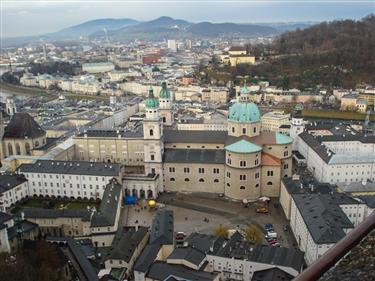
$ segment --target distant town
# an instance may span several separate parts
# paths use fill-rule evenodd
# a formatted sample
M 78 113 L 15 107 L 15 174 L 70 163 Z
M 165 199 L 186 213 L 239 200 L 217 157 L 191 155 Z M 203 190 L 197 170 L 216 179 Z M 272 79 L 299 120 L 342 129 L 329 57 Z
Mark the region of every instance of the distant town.
M 353 88 L 338 80 L 332 84 L 309 82 L 293 80 L 294 74 L 273 77 L 268 67 L 263 76 L 257 73 L 279 59 L 296 55 L 277 53 L 264 47 L 276 40 L 273 34 L 216 38 L 172 38 L 161 40 L 133 40 L 127 43 L 112 41 L 106 33 L 100 40 L 65 41 L 43 40 L 1 50 L 0 147 L 0 267 L 15 278 L 0 274 L 0 280 L 25 280 L 15 268 L 24 268 L 30 278 L 44 276 L 42 280 L 126 280 L 147 281 L 198 280 L 202 281 L 237 280 L 259 281 L 294 280 L 335 280 L 334 276 L 342 276 L 342 280 L 374 280 L 374 253 L 363 256 L 361 271 L 353 276 L 359 247 L 373 249 L 375 218 L 375 85 L 372 79 L 352 80 Z M 319 268 L 323 257 L 331 261 L 330 267 Z M 340 66 L 333 69 L 344 75 L 350 70 Z M 318 77 L 334 73 L 319 72 Z

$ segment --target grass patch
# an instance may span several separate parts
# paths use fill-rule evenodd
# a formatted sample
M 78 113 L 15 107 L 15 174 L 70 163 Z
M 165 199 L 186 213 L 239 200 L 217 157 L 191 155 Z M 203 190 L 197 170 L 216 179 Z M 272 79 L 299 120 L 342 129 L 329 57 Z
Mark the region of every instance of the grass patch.
M 12 211 L 14 213 L 16 213 L 26 208 L 34 208 L 57 209 L 85 209 L 88 207 L 86 206 L 92 207 L 96 207 L 94 208 L 99 209 L 100 205 L 100 203 L 92 201 L 85 202 L 77 201 L 69 201 L 49 199 L 30 198 L 26 201 L 14 207 Z
M 354 120 L 359 120 L 364 121 L 366 118 L 366 114 L 357 112 L 341 111 L 333 110 L 329 110 L 305 109 L 303 110 L 302 111 L 302 115 L 305 117 L 329 118 L 333 119 Z M 374 114 L 370 115 L 370 121 L 375 121 L 375 115 Z

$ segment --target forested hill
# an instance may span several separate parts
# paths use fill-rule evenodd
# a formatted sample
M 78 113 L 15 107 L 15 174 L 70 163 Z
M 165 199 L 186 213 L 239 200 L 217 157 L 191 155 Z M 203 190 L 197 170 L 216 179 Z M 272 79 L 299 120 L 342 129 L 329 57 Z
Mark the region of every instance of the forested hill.
M 277 82 L 280 86 L 289 87 L 310 87 L 319 84 L 330 87 L 340 86 L 347 87 L 353 87 L 359 82 L 375 83 L 375 15 L 370 15 L 358 21 L 347 20 L 328 22 L 324 22 L 305 29 L 284 33 L 277 38 L 271 46 L 267 46 L 270 55 L 268 58 L 268 64 L 264 64 L 252 70 L 258 75 L 266 74 L 270 80 Z

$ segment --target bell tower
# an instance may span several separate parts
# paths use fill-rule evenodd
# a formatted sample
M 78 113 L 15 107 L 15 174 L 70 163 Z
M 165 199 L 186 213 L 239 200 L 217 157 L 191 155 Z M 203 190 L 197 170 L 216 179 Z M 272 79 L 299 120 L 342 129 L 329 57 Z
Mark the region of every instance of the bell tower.
M 154 96 L 152 86 L 149 90 L 149 95 L 145 102 L 145 107 L 146 115 L 143 121 L 144 143 L 144 153 L 145 173 L 148 174 L 158 175 L 159 179 L 159 191 L 163 191 L 163 164 L 162 164 L 164 149 L 162 138 L 163 138 L 163 127 L 160 121 L 159 102 Z
M 172 108 L 172 102 L 171 95 L 166 82 L 162 82 L 162 88 L 159 94 L 159 101 L 161 119 L 164 126 L 171 126 L 173 123 L 173 116 L 171 106 Z

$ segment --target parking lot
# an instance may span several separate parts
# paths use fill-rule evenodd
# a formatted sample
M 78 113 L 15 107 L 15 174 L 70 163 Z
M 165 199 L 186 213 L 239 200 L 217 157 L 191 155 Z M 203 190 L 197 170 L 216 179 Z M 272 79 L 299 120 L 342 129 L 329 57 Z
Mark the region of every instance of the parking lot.
M 295 245 L 295 241 L 290 230 L 284 232 L 284 226 L 288 224 L 280 205 L 275 207 L 276 200 L 272 200 L 269 204 L 269 214 L 260 214 L 256 213 L 256 204 L 251 202 L 246 209 L 241 202 L 236 202 L 221 198 L 211 194 L 163 194 L 158 198 L 158 202 L 164 203 L 166 209 L 173 210 L 175 219 L 175 232 L 184 232 L 188 235 L 193 232 L 198 232 L 208 234 L 213 234 L 216 228 L 221 225 L 233 229 L 239 228 L 244 229 L 250 224 L 256 224 L 265 234 L 264 225 L 269 223 L 273 223 L 274 229 L 278 235 L 278 241 L 282 246 L 291 247 Z M 123 225 L 133 226 L 138 225 L 150 226 L 155 212 L 155 210 L 148 209 L 146 201 L 140 201 L 138 205 L 132 206 L 128 206 L 124 208 Z M 267 243 L 264 239 L 263 243 Z

